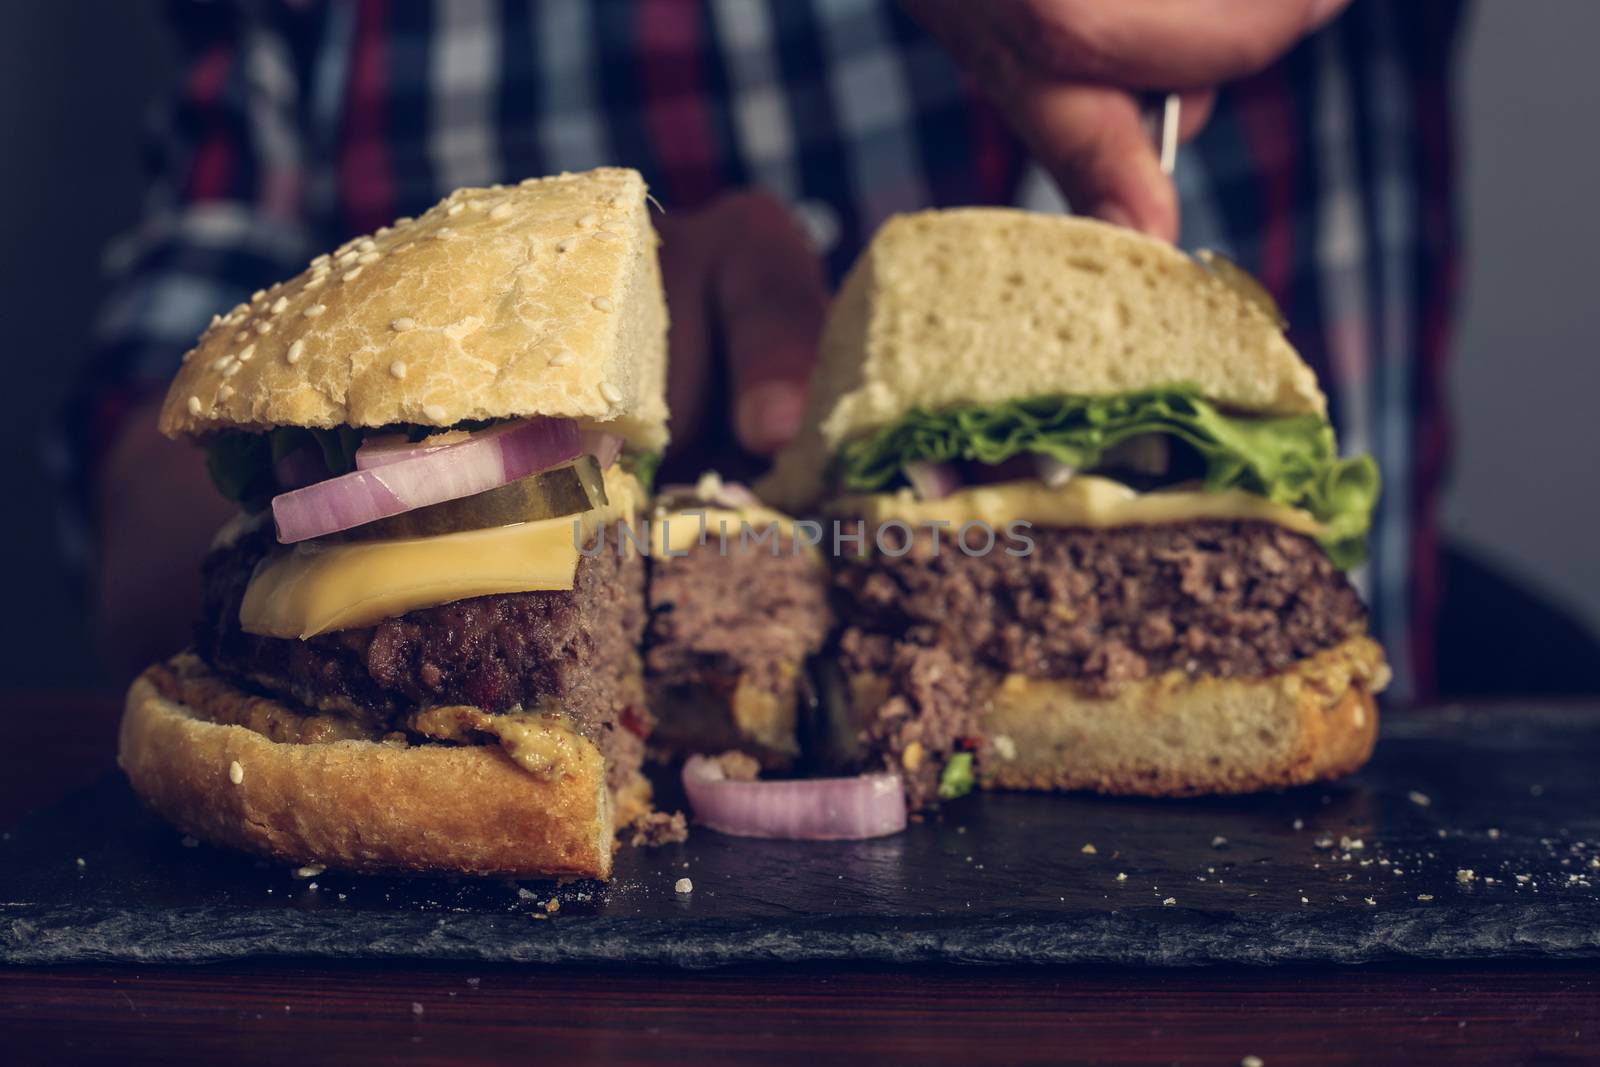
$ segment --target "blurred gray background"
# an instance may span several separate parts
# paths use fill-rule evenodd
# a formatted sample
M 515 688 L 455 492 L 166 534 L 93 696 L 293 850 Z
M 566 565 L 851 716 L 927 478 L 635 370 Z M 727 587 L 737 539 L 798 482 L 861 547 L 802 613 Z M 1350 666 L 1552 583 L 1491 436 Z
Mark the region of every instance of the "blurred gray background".
M 1595 0 L 1479 0 L 1468 33 L 1462 90 L 1468 264 L 1453 379 L 1458 432 L 1454 479 L 1445 510 L 1448 531 L 1600 627 L 1600 558 L 1592 547 L 1600 521 L 1596 471 L 1600 451 L 1590 438 L 1600 391 L 1600 204 L 1600 148 L 1593 136 L 1600 105 L 1600 81 L 1593 76 L 1593 43 L 1600 38 L 1600 3 Z M 0 172 L 5 277 L 0 302 L 12 377 L 6 418 L 0 421 L 0 454 L 7 455 L 5 534 L 9 638 L 0 654 L 0 685 L 90 685 L 98 681 L 72 590 L 58 561 L 56 503 L 36 460 L 38 436 L 85 344 L 88 318 L 100 295 L 100 261 L 106 242 L 135 218 L 142 181 L 138 142 L 147 103 L 172 74 L 158 5 L 140 0 L 7 0 L 0 4 L 0 125 L 5 163 Z

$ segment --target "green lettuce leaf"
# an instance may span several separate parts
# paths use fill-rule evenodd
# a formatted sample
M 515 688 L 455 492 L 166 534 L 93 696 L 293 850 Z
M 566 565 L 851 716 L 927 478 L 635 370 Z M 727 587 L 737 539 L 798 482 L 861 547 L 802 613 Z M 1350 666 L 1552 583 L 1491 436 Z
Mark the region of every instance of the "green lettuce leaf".
M 1165 434 L 1189 444 L 1205 463 L 1204 487 L 1208 492 L 1237 488 L 1307 511 L 1326 527 L 1321 543 L 1337 567 L 1350 568 L 1365 558 L 1365 537 L 1379 490 L 1378 468 L 1370 456 L 1339 458 L 1331 425 L 1318 416 L 1255 417 L 1226 415 L 1200 397 L 1192 387 L 1180 386 L 1101 397 L 1054 396 L 998 404 L 965 406 L 936 413 L 918 408 L 869 436 L 847 444 L 836 457 L 833 478 L 848 492 L 878 492 L 897 481 L 906 462 L 966 460 L 995 465 L 1024 452 L 1048 456 L 1079 469 L 1093 469 L 1107 450 L 1128 438 L 1151 433 Z

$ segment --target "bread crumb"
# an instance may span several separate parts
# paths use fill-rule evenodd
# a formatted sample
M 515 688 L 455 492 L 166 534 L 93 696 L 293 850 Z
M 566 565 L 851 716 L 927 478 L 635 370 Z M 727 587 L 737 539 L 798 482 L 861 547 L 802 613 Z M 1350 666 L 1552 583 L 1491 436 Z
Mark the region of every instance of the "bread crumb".
M 240 762 L 236 760 L 231 762 L 228 771 L 229 778 L 232 784 L 238 785 L 242 783 L 244 776 L 244 771 Z
M 1408 793 L 1408 798 L 1410 802 L 1418 806 L 1427 807 L 1431 805 L 1431 798 L 1427 795 L 1416 790 L 1413 790 Z
M 294 877 L 304 879 L 318 876 L 323 873 L 326 869 L 325 865 L 317 864 L 308 864 L 295 869 L 293 872 Z
M 1346 836 L 1341 836 L 1339 844 L 1341 849 L 1345 851 L 1357 851 L 1364 850 L 1364 840 L 1359 838 L 1353 838 Z
M 424 1006 L 419 1002 L 411 1002 L 411 1013 L 415 1016 L 421 1016 L 424 1012 Z
M 547 914 L 556 914 L 560 909 L 560 901 L 553 897 L 543 905 Z
M 1097 854 L 1097 848 L 1091 843 L 1085 843 L 1081 849 L 1081 853 L 1088 855 L 1093 855 Z
M 86 862 L 84 858 L 78 857 L 75 862 L 77 867 L 80 869 L 86 869 Z
M 1297 818 L 1292 821 L 1292 828 L 1297 831 L 1304 829 L 1304 822 L 1302 818 Z
M 1469 884 L 1474 881 L 1477 877 L 1473 869 L 1462 868 L 1456 871 L 1456 879 L 1459 884 Z
M 759 777 L 760 765 L 756 759 L 741 751 L 735 750 L 727 750 L 714 758 L 727 778 L 734 781 L 754 781 Z
M 1119 872 L 1116 877 L 1116 881 L 1121 882 L 1125 882 L 1128 878 L 1127 874 L 1123 872 Z
M 1240 1067 L 1264 1067 L 1264 1062 L 1259 1056 L 1251 1055 L 1245 1055 L 1240 1062 Z
M 634 821 L 629 843 L 634 847 L 654 847 L 684 842 L 688 836 L 687 820 L 683 812 L 677 811 L 671 813 L 652 811 Z
M 1167 897 L 1162 902 L 1162 906 L 1171 906 L 1176 905 L 1177 901 L 1175 897 Z
M 1416 898 L 1419 902 L 1431 902 L 1436 898 L 1431 894 L 1418 894 Z
M 687 877 L 682 877 L 677 880 L 674 886 L 674 890 L 677 895 L 690 895 L 693 891 L 693 882 Z
M 1211 841 L 1211 847 L 1215 849 L 1220 849 L 1224 847 L 1228 844 L 1228 839 L 1222 835 L 1215 835 Z

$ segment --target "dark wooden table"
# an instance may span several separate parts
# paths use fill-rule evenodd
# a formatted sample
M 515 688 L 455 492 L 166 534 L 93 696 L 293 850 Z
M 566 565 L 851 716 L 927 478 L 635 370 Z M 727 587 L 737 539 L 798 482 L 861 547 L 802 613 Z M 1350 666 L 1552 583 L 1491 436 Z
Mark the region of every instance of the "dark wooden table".
M 703 973 L 464 966 L 397 967 L 262 963 L 180 968 L 124 967 L 0 969 L 0 1062 L 366 1062 L 585 1061 L 620 1064 L 712 1060 L 787 1063 L 1238 1063 L 1253 1055 L 1271 1067 L 1293 1064 L 1600 1062 L 1600 971 L 1591 965 L 1462 966 L 1428 969 L 1029 970 L 771 969 Z M 0 763 L 0 825 L 95 780 L 111 766 L 118 702 L 96 694 L 10 693 L 3 700 L 14 721 Z

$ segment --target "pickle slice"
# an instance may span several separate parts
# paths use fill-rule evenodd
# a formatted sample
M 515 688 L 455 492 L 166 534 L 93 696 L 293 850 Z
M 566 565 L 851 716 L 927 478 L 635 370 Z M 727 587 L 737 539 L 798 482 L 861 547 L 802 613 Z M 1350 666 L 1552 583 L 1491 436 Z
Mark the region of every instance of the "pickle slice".
M 351 540 L 392 540 L 440 535 L 582 513 L 608 504 L 602 473 L 594 456 L 584 456 L 479 494 L 416 509 L 344 531 L 339 538 Z

